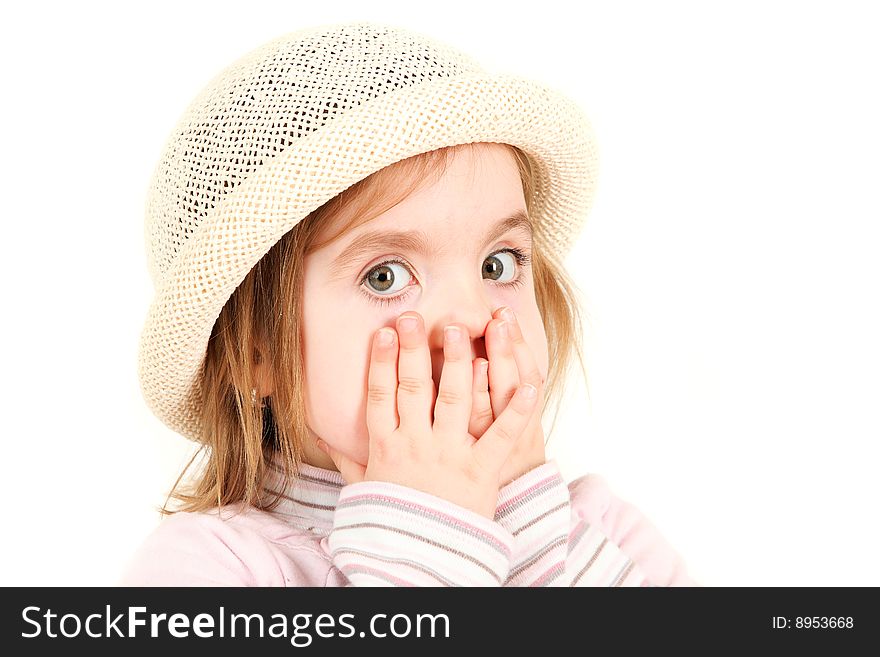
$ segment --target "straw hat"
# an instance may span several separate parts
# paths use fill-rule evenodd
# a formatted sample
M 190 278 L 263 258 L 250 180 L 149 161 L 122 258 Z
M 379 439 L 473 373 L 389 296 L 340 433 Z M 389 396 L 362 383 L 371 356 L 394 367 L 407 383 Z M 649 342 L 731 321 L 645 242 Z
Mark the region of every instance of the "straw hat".
M 573 101 L 550 87 L 511 75 L 487 72 L 469 56 L 424 35 L 389 25 L 361 21 L 311 28 L 286 34 L 246 54 L 215 76 L 193 100 L 166 141 L 148 189 L 144 235 L 155 296 L 146 317 L 139 344 L 138 369 L 142 392 L 151 411 L 171 429 L 195 441 L 200 435 L 202 366 L 213 326 L 227 300 L 256 263 L 303 218 L 354 183 L 395 162 L 442 147 L 474 142 L 498 142 L 517 146 L 530 158 L 535 182 L 532 216 L 536 241 L 561 263 L 582 227 L 593 196 L 598 158 L 589 121 Z

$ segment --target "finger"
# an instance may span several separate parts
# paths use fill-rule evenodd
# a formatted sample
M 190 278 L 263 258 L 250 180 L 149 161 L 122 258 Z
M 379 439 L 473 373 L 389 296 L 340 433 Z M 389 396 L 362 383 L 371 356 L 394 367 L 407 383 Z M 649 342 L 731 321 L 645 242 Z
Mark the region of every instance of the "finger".
M 473 386 L 473 398 L 468 433 L 478 438 L 484 434 L 494 419 L 488 389 L 488 360 L 481 358 L 477 358 L 474 363 Z
M 422 318 L 418 313 L 408 312 L 398 318 L 399 351 L 397 397 L 397 409 L 400 420 L 400 429 L 408 435 L 423 435 L 431 433 L 432 365 Z
M 500 319 L 494 319 L 489 323 L 486 333 L 486 347 L 489 364 L 488 378 L 489 382 L 489 394 L 494 418 L 499 417 L 520 384 L 517 367 L 513 355 L 511 341 L 506 332 L 507 321 Z
M 528 383 L 534 386 L 538 391 L 540 400 L 543 392 L 544 379 L 538 367 L 531 349 L 522 334 L 520 326 L 512 309 L 505 307 L 501 312 L 501 316 L 506 322 L 511 350 L 516 366 L 520 384 Z
M 397 380 L 398 340 L 395 330 L 389 327 L 383 327 L 374 334 L 368 378 L 368 390 L 366 408 L 366 417 L 368 432 L 371 439 L 390 436 L 398 426 L 397 410 L 396 406 L 398 385 Z M 388 341 L 383 343 L 383 338 Z
M 460 325 L 452 324 L 444 328 L 444 359 L 437 394 L 436 404 L 434 408 L 434 431 L 446 437 L 464 438 L 467 434 L 473 398 L 473 366 L 471 360 L 471 349 L 466 328 Z
M 502 466 L 522 433 L 527 428 L 537 406 L 537 390 L 529 384 L 525 384 L 516 391 L 514 396 L 499 416 L 474 446 L 474 457 L 482 466 L 494 472 L 500 473 Z
M 334 463 L 347 484 L 357 483 L 363 481 L 366 468 L 343 454 L 336 449 L 332 447 L 320 438 L 317 442 L 317 446 L 329 456 Z

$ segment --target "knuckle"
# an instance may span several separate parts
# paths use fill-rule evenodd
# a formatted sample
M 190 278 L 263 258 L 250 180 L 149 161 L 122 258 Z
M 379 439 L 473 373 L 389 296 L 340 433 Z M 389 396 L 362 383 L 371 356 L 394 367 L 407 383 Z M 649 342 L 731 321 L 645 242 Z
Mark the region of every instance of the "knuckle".
M 484 472 L 488 470 L 484 461 L 484 455 L 480 452 L 473 452 L 473 463 L 472 467 Z
M 399 464 L 400 460 L 400 454 L 399 450 L 394 448 L 391 440 L 387 437 L 382 437 L 374 439 L 370 446 L 371 458 L 387 466 L 394 466 Z
M 535 367 L 522 377 L 522 383 L 529 383 L 533 385 L 538 389 L 540 389 L 540 387 L 543 383 L 543 378 L 539 370 Z
M 371 438 L 369 449 L 370 449 L 371 457 L 383 460 L 387 456 L 388 448 L 388 441 L 386 436 L 380 435 L 371 436 Z
M 435 459 L 437 463 L 442 469 L 446 469 L 450 467 L 456 467 L 457 463 L 452 455 L 446 450 L 441 450 L 436 454 Z
M 425 442 L 424 437 L 419 438 L 412 438 L 404 442 L 403 450 L 406 452 L 407 463 L 412 464 L 418 464 L 422 462 L 424 454 Z
M 505 408 L 510 405 L 511 401 L 516 394 L 516 390 L 517 389 L 513 388 L 501 394 L 501 399 Z
M 473 411 L 474 418 L 479 421 L 491 420 L 493 416 L 492 410 L 490 406 L 486 406 L 481 408 L 475 408 Z
M 425 383 L 419 377 L 411 377 L 403 376 L 398 378 L 398 389 L 401 393 L 413 395 L 421 393 L 425 391 Z
M 462 469 L 462 473 L 468 483 L 476 485 L 481 485 L 485 476 L 482 468 L 476 463 L 474 464 L 469 464 Z
M 441 388 L 438 394 L 437 399 L 438 402 L 449 405 L 455 405 L 463 402 L 464 398 L 461 394 L 454 390 L 446 389 Z
M 479 484 L 483 482 L 483 477 L 477 469 L 469 467 L 464 469 L 464 476 L 467 481 L 472 484 Z
M 495 427 L 496 433 L 500 439 L 504 442 L 513 442 L 516 437 L 514 433 L 506 426 L 504 424 L 500 424 Z
M 391 396 L 391 392 L 388 388 L 376 384 L 372 385 L 369 385 L 367 393 L 368 401 L 374 403 L 382 403 L 388 400 Z

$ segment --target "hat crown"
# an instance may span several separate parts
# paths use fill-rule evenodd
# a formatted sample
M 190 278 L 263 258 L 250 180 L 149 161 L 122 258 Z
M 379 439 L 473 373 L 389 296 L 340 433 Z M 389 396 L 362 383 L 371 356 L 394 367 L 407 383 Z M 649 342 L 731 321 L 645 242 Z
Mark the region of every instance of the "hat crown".
M 443 43 L 411 31 L 370 21 L 305 29 L 279 37 L 246 54 L 216 75 L 190 104 L 167 140 L 149 186 L 146 203 L 145 240 L 149 270 L 155 287 L 159 287 L 187 240 L 220 204 L 221 199 L 267 161 L 349 109 L 397 89 L 483 70 L 473 58 Z

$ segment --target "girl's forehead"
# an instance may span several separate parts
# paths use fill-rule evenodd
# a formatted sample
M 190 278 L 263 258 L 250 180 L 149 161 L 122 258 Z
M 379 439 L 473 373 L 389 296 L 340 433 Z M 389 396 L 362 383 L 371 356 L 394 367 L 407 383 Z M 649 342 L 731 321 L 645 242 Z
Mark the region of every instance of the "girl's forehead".
M 372 219 L 369 223 L 386 228 L 415 228 L 440 232 L 458 224 L 475 229 L 480 226 L 494 223 L 525 206 L 522 183 L 515 165 L 506 169 L 493 162 L 464 170 L 450 167 L 440 178 L 413 191 L 394 205 Z
M 516 213 L 525 215 L 526 207 L 521 180 L 515 159 L 501 145 L 491 144 L 458 152 L 448 160 L 447 166 L 440 173 L 421 180 L 412 178 L 384 176 L 379 183 L 367 182 L 353 202 L 345 204 L 337 213 L 325 217 L 326 227 L 323 236 L 336 236 L 332 244 L 335 250 L 343 249 L 347 243 L 362 236 L 415 230 L 426 239 L 478 239 L 498 222 Z M 410 190 L 403 196 L 398 196 L 396 202 L 383 210 L 370 205 L 370 201 L 380 197 L 386 192 L 392 194 L 396 190 Z M 432 251 L 436 252 L 443 245 L 434 243 Z M 520 222 L 521 226 L 529 224 L 526 218 Z

